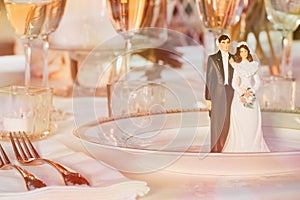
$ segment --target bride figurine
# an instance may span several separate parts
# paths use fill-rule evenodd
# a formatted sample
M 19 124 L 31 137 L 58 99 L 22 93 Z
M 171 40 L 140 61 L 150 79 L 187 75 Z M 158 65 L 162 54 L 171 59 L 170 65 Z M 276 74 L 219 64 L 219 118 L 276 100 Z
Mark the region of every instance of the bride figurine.
M 265 142 L 261 125 L 261 113 L 258 101 L 256 101 L 255 92 L 260 87 L 260 78 L 258 73 L 259 63 L 254 61 L 246 42 L 242 42 L 238 44 L 236 54 L 234 55 L 234 59 L 229 60 L 234 69 L 234 73 L 232 81 L 232 86 L 234 89 L 234 95 L 231 107 L 231 115 L 229 132 L 222 152 L 269 152 L 269 149 Z

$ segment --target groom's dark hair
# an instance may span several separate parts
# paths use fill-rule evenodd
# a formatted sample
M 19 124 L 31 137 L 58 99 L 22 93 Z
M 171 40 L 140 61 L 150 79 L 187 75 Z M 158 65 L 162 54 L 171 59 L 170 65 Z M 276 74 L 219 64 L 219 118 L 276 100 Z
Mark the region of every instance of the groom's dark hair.
M 219 36 L 218 40 L 219 44 L 222 40 L 227 40 L 227 38 L 230 42 L 230 39 L 228 35 L 222 34 L 224 35 Z

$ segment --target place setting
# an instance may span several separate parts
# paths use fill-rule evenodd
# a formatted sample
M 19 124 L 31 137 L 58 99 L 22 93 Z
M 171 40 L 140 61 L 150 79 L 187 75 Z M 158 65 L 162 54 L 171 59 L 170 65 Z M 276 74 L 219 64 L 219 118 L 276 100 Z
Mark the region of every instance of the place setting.
M 72 199 L 80 198 L 81 195 L 89 196 L 101 196 L 111 199 L 133 199 L 137 196 L 143 196 L 149 189 L 144 181 L 136 181 L 125 178 L 119 171 L 111 167 L 105 165 L 83 153 L 74 151 L 60 142 L 51 138 L 54 136 L 68 133 L 60 133 L 60 127 L 64 125 L 64 121 L 53 121 L 53 90 L 47 87 L 11 85 L 1 87 L 0 92 L 1 109 L 0 120 L 1 118 L 0 134 L 2 150 L 1 159 L 1 165 L 5 164 L 9 166 L 2 166 L 0 171 L 2 183 L 10 182 L 1 186 L 0 198 L 7 199 L 5 198 L 17 199 L 26 197 L 30 199 L 34 199 L 44 197 L 55 192 L 57 198 L 63 199 L 72 197 Z M 35 177 L 38 182 L 33 182 L 32 178 L 21 177 L 28 176 Z M 48 161 L 39 161 L 41 156 Z M 34 158 L 38 161 L 29 161 Z M 25 181 L 25 179 L 31 180 L 32 182 Z
M 8 1 L 4 2 L 6 6 L 9 19 L 17 34 L 23 41 L 25 48 L 25 59 L 20 61 L 19 66 L 23 64 L 23 78 L 9 85 L 2 86 L 0 90 L 1 112 L 0 116 L 1 154 L 1 186 L 0 199 L 18 199 L 23 198 L 32 199 L 50 197 L 55 193 L 55 198 L 64 199 L 78 199 L 84 196 L 90 199 L 94 199 L 98 196 L 107 199 L 134 199 L 147 193 L 149 189 L 145 182 L 132 180 L 125 177 L 117 170 L 103 164 L 84 153 L 73 150 L 62 143 L 52 138 L 63 133 L 59 132 L 62 124 L 67 121 L 72 122 L 73 114 L 66 114 L 64 110 L 56 109 L 53 103 L 55 93 L 48 81 L 48 35 L 56 29 L 62 16 L 66 1 L 50 1 L 46 0 L 38 1 Z M 36 60 L 31 60 L 35 55 L 30 53 L 34 43 L 42 37 L 44 56 L 44 70 L 42 74 L 43 80 L 40 86 L 33 83 L 31 64 Z M 24 16 L 17 14 L 18 7 L 32 9 L 33 13 L 24 13 Z M 22 18 L 22 27 L 15 21 L 18 17 Z M 3 65 L 11 65 L 12 62 L 4 62 Z
M 98 195 L 112 199 L 130 199 L 140 195 L 147 193 L 149 189 L 144 181 L 134 181 L 126 178 L 119 172 L 115 169 L 104 165 L 83 153 L 74 151 L 60 142 L 52 138 L 60 134 L 66 134 L 60 132 L 55 121 L 52 120 L 53 92 L 51 88 L 28 86 L 21 86 L 13 85 L 0 88 L 0 99 L 2 107 L 0 116 L 1 122 L 0 134 L 1 138 L 1 165 L 6 165 L 1 167 L 1 175 L 3 183 L 10 182 L 1 187 L 0 198 L 6 199 L 8 196 L 12 199 L 24 198 L 26 196 L 33 199 L 43 196 L 43 197 L 54 192 L 60 199 L 72 197 L 73 200 L 79 195 Z
M 34 199 L 43 196 L 50 195 L 53 191 L 60 199 L 69 198 L 75 199 L 79 195 L 98 195 L 112 199 L 129 199 L 147 193 L 148 188 L 145 182 L 139 181 L 135 181 L 125 178 L 120 172 L 113 168 L 104 165 L 83 153 L 74 151 L 60 142 L 52 138 L 53 135 L 65 134 L 53 131 L 53 121 L 51 120 L 52 106 L 52 90 L 48 88 L 12 86 L 1 88 L 0 97 L 1 105 L 6 105 L 1 110 L 1 144 L 2 148 L 1 152 L 1 165 L 7 164 L 1 167 L 1 174 L 2 180 L 6 179 L 10 184 L 2 185 L 0 194 L 0 198 L 7 198 L 16 199 L 26 197 Z M 31 178 L 24 177 L 24 181 L 20 179 L 24 176 L 30 176 L 35 177 L 36 181 Z
M 243 193 L 245 198 L 293 198 L 299 195 L 300 166 L 299 105 L 298 85 L 299 70 L 292 68 L 290 61 L 299 64 L 299 57 L 296 53 L 300 42 L 290 43 L 289 36 L 299 25 L 299 11 L 291 9 L 300 5 L 292 1 L 288 7 L 276 5 L 279 1 L 213 1 L 196 0 L 192 1 L 160 0 L 139 1 L 131 0 L 88 0 L 84 3 L 73 0 L 4 0 L 8 18 L 18 38 L 16 45 L 21 48 L 24 55 L 0 56 L 0 67 L 5 73 L 0 88 L 0 199 L 83 199 L 177 199 L 181 198 L 194 199 L 236 198 Z M 260 21 L 252 18 L 248 11 L 259 9 L 267 16 Z M 254 21 L 266 25 L 259 32 L 246 24 Z M 286 27 L 277 10 L 292 18 Z M 279 42 L 283 44 L 278 52 L 274 52 Z M 276 40 L 273 31 L 282 35 Z M 11 71 L 5 72 L 8 65 Z
M 109 199 L 133 199 L 137 196 L 141 195 L 142 197 L 148 190 L 148 188 L 144 182 L 131 180 L 126 178 L 116 170 L 115 170 L 104 165 L 80 152 L 75 152 L 54 140 L 50 140 L 37 142 L 33 143 L 36 149 L 43 158 L 47 158 L 46 164 L 43 164 L 44 161 L 33 161 L 36 163 L 27 164 L 23 161 L 19 163 L 16 160 L 16 155 L 12 151 L 12 146 L 1 142 L 9 157 L 12 163 L 15 163 L 29 172 L 34 176 L 40 180 L 39 184 L 28 183 L 27 189 L 25 182 L 21 177 L 20 174 L 13 170 L 6 170 L 12 167 L 7 167 L 0 171 L 3 182 L 11 184 L 1 184 L 0 198 L 6 199 L 8 196 L 12 199 L 26 198 L 31 199 L 50 197 L 55 193 L 56 197 L 62 199 L 66 198 L 79 199 L 83 195 L 92 199 L 96 196 L 102 196 Z M 68 175 L 67 171 L 69 171 L 74 175 Z M 48 164 L 55 161 L 55 164 Z M 33 182 L 32 178 L 28 179 Z

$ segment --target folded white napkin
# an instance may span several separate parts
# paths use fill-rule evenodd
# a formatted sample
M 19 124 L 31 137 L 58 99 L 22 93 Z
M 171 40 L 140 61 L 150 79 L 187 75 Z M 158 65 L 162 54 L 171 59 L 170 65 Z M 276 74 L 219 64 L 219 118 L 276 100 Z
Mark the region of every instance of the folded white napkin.
M 18 199 L 24 199 L 28 200 L 33 199 L 58 199 L 63 200 L 68 199 L 73 200 L 85 198 L 90 200 L 95 199 L 135 199 L 139 196 L 145 195 L 149 190 L 146 183 L 142 181 L 130 180 L 123 176 L 119 171 L 100 162 L 92 158 L 81 152 L 75 152 L 71 150 L 64 145 L 55 140 L 47 139 L 42 141 L 36 142 L 34 144 L 42 156 L 56 161 L 70 168 L 78 171 L 90 181 L 92 187 L 86 186 L 65 186 L 60 174 L 51 166 L 46 164 L 37 166 L 25 166 L 24 168 L 38 176 L 49 186 L 31 191 L 27 191 L 24 182 L 19 174 L 14 170 L 0 170 L 0 199 L 9 199 L 13 200 Z M 17 164 L 10 144 L 8 143 L 1 142 L 8 154 L 11 160 Z

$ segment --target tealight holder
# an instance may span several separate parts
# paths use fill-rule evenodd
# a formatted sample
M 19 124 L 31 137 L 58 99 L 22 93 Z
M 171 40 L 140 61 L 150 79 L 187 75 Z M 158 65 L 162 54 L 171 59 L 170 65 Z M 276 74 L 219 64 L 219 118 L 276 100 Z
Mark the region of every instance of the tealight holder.
M 296 94 L 296 80 L 278 76 L 279 77 L 271 77 L 273 76 L 266 78 L 263 79 L 263 87 L 259 90 L 258 94 L 260 105 L 262 109 L 281 110 L 295 110 L 296 108 L 296 104 L 295 100 Z
M 38 140 L 43 138 L 49 135 L 52 131 L 52 122 L 51 118 L 53 93 L 52 89 L 47 87 L 25 86 L 12 85 L 10 86 L 0 87 L 0 103 L 1 107 L 0 112 L 0 138 L 3 140 L 9 140 L 9 132 L 24 132 L 28 135 L 31 140 Z

